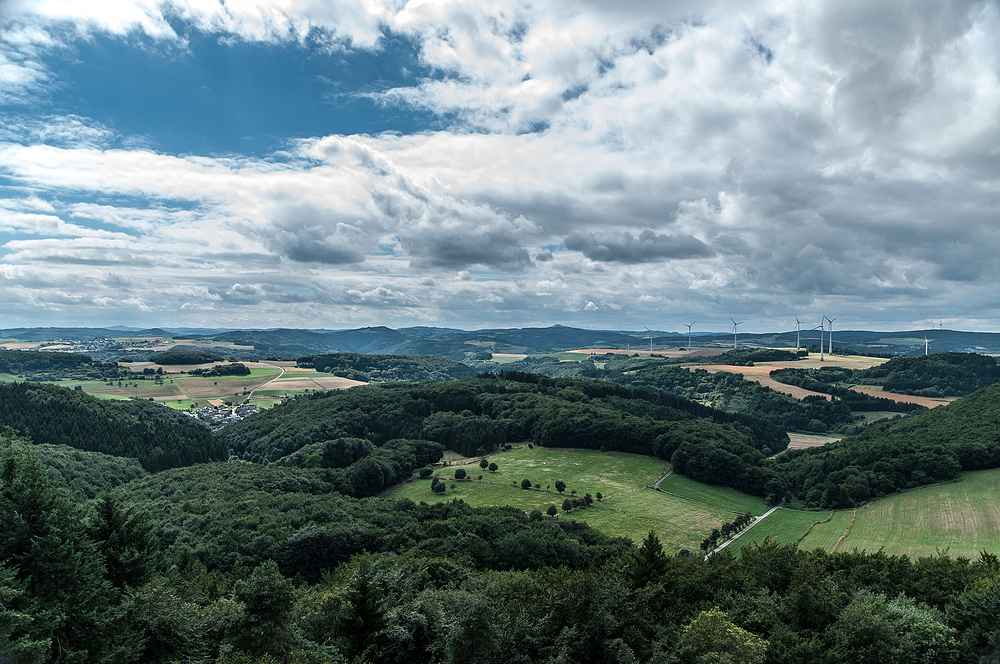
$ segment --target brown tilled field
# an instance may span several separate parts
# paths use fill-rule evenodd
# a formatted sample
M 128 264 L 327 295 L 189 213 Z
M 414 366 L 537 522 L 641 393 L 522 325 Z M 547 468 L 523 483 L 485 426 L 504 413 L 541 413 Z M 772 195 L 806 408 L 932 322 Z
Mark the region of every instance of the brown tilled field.
M 723 354 L 727 350 L 723 349 L 697 349 L 692 351 L 664 350 L 655 350 L 651 352 L 653 356 L 669 357 L 712 357 Z M 596 355 L 611 354 L 632 356 L 637 355 L 641 357 L 649 357 L 651 354 L 649 350 L 635 349 L 592 348 L 588 349 L 575 349 L 564 352 L 589 355 L 593 354 Z

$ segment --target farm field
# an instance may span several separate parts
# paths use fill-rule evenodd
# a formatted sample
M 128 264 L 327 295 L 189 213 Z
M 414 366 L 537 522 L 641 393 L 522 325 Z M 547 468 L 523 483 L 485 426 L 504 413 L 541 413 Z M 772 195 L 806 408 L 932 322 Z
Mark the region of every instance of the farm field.
M 432 494 L 429 479 L 405 483 L 392 490 L 389 496 L 430 503 L 461 499 L 473 506 L 506 505 L 529 511 L 536 509 L 544 511 L 552 504 L 560 509 L 560 517 L 584 521 L 610 535 L 630 538 L 639 542 L 653 529 L 668 550 L 697 549 L 700 542 L 712 529 L 732 519 L 737 512 L 749 511 L 759 515 L 766 510 L 763 499 L 724 488 L 705 485 L 678 475 L 670 475 L 660 486 L 671 494 L 646 489 L 670 467 L 666 463 L 649 457 L 617 453 L 582 450 L 527 449 L 522 448 L 490 456 L 499 466 L 495 473 L 481 470 L 476 459 L 464 459 L 455 455 L 445 455 L 451 465 L 435 469 L 449 489 L 443 494 Z M 575 490 L 577 495 L 603 493 L 604 501 L 564 514 L 561 504 Z M 462 467 L 473 477 L 483 476 L 484 482 L 452 480 L 453 472 Z M 542 485 L 542 490 L 520 489 L 520 481 L 525 478 Z M 565 494 L 558 494 L 553 487 L 557 479 L 567 483 Z
M 726 548 L 736 555 L 744 548 L 755 543 L 761 543 L 772 538 L 779 544 L 794 544 L 812 524 L 827 517 L 830 512 L 807 511 L 785 508 L 777 510 L 752 528 Z
M 840 510 L 831 512 L 816 512 L 818 520 L 830 518 L 829 522 L 816 524 L 802 540 L 799 545 L 801 549 L 810 550 L 821 547 L 827 551 L 832 552 L 846 532 L 851 523 L 854 512 L 853 510 Z M 838 548 L 843 548 L 843 544 Z
M 977 557 L 982 550 L 1000 554 L 1000 469 L 963 473 L 961 481 L 915 489 L 881 499 L 859 509 L 855 523 L 839 550 L 860 550 L 875 551 L 882 547 L 888 553 L 898 554 L 905 553 L 912 557 L 933 555 L 939 550 L 947 550 L 953 556 Z
M 207 405 L 208 399 L 220 399 L 235 403 L 244 401 L 254 391 L 250 402 L 261 407 L 269 407 L 279 403 L 283 398 L 305 392 L 347 388 L 365 383 L 317 372 L 313 369 L 296 367 L 293 362 L 243 362 L 251 371 L 250 375 L 204 377 L 187 375 L 193 369 L 207 369 L 220 363 L 192 365 L 159 365 L 147 362 L 128 364 L 133 371 L 140 372 L 146 368 L 163 370 L 162 381 L 159 385 L 151 375 L 142 380 L 105 381 L 56 380 L 56 384 L 72 389 L 79 387 L 82 391 L 102 399 L 149 399 L 175 409 L 197 408 Z M 0 382 L 20 380 L 16 375 L 0 374 Z M 266 390 L 255 389 L 266 384 Z
M 1000 469 L 964 472 L 961 481 L 913 489 L 877 500 L 857 510 L 857 515 L 848 535 L 839 546 L 838 551 L 855 550 L 873 552 L 881 549 L 890 554 L 904 554 L 913 558 L 933 555 L 946 549 L 951 556 L 977 557 L 981 551 L 1000 553 Z M 803 511 L 784 508 L 777 511 L 731 545 L 735 553 L 747 545 L 773 537 L 780 543 L 794 543 L 817 521 L 825 520 L 831 513 L 827 511 Z M 850 524 L 854 510 L 834 511 L 830 522 L 816 525 L 798 544 L 803 549 L 821 548 L 832 552 Z
M 659 484 L 662 491 L 673 493 L 723 509 L 741 513 L 748 511 L 755 515 L 761 515 L 766 511 L 767 507 L 763 498 L 742 493 L 734 489 L 705 484 L 677 474 L 672 474 Z
M 638 543 L 652 530 L 660 540 L 669 555 L 683 548 L 698 552 L 701 540 L 714 528 L 733 519 L 734 513 L 718 508 L 705 505 L 648 489 L 644 489 L 616 496 L 585 509 L 577 510 L 559 517 L 580 520 L 609 535 L 629 538 Z

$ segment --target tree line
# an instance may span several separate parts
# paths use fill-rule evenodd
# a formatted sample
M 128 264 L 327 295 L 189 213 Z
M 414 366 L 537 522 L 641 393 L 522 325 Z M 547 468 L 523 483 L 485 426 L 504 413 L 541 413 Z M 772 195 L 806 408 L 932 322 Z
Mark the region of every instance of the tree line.
M 383 499 L 353 500 L 332 493 L 320 470 L 236 462 L 204 464 L 146 475 L 82 505 L 72 502 L 17 440 L 0 447 L 0 658 L 19 663 L 152 664 L 211 662 L 218 664 L 327 664 L 369 661 L 395 663 L 569 661 L 585 664 L 721 662 L 780 663 L 930 662 L 956 664 L 990 662 L 1000 641 L 1000 561 L 985 552 L 976 561 L 939 555 L 916 559 L 876 552 L 827 553 L 771 544 L 746 547 L 738 558 L 725 550 L 706 560 L 687 551 L 667 552 L 652 532 L 640 545 L 609 538 L 583 524 L 505 508 L 471 508 L 460 501 L 433 505 Z
M 137 459 L 147 471 L 227 459 L 228 454 L 224 443 L 202 428 L 182 425 L 170 420 L 181 415 L 148 416 L 149 411 L 166 408 L 150 404 L 138 409 L 131 404 L 124 407 L 135 409 L 135 414 L 80 392 L 47 383 L 0 383 L 0 428 L 9 427 L 29 436 L 37 443 L 68 446 L 83 450 Z

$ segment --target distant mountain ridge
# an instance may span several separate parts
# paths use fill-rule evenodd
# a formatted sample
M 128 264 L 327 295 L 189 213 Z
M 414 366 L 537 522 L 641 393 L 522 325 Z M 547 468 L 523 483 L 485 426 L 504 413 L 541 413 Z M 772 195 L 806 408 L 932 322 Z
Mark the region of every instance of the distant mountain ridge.
M 636 331 L 592 330 L 555 325 L 547 327 L 511 328 L 489 328 L 469 331 L 452 328 L 420 326 L 395 329 L 383 326 L 336 330 L 287 328 L 224 330 L 160 327 L 143 329 L 58 327 L 40 328 L 15 328 L 0 330 L 0 337 L 27 341 L 88 340 L 122 337 L 162 337 L 223 342 L 254 347 L 254 351 L 244 351 L 240 359 L 258 359 L 270 356 L 298 357 L 304 355 L 344 352 L 367 354 L 437 355 L 459 361 L 476 352 L 541 354 L 583 348 L 612 348 L 641 350 L 649 347 L 649 333 Z M 834 350 L 883 355 L 924 355 L 924 337 L 929 340 L 930 352 L 971 352 L 983 354 L 1000 354 L 1000 333 L 929 329 L 891 332 L 854 330 L 834 330 Z M 740 333 L 739 342 L 742 347 L 795 347 L 796 331 L 770 333 Z M 653 334 L 653 350 L 687 347 L 688 335 L 680 331 Z M 695 347 L 729 348 L 733 340 L 731 333 L 701 333 L 692 334 Z M 808 331 L 801 334 L 802 348 L 819 345 L 819 331 Z

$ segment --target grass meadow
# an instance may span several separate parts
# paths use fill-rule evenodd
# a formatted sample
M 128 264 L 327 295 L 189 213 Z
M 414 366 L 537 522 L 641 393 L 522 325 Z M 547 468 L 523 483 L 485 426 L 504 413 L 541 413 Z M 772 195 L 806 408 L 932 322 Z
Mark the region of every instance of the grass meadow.
M 951 556 L 978 557 L 980 551 L 1000 553 L 1000 470 L 964 472 L 961 481 L 914 489 L 881 499 L 859 509 L 851 532 L 841 545 L 840 550 L 861 550 L 874 551 L 881 548 L 891 554 L 907 554 L 913 557 L 934 555 L 939 551 L 948 551 Z
M 744 548 L 755 543 L 762 543 L 772 538 L 780 544 L 791 544 L 796 542 L 808 529 L 815 522 L 826 518 L 830 512 L 816 512 L 783 508 L 776 511 L 759 523 L 753 526 L 727 548 L 735 554 Z
M 672 474 L 660 483 L 661 490 L 703 502 L 723 509 L 741 513 L 750 512 L 756 516 L 763 514 L 768 509 L 763 498 L 742 493 L 733 489 L 700 483 L 687 477 L 676 474 Z
M 777 511 L 729 546 L 736 552 L 752 543 L 773 537 L 778 543 L 794 543 L 808 531 L 799 544 L 800 548 L 808 550 L 819 548 L 832 552 L 844 535 L 837 551 L 855 550 L 873 552 L 881 549 L 890 554 L 904 554 L 913 558 L 935 555 L 946 550 L 951 556 L 977 557 L 981 551 L 1000 553 L 1000 469 L 964 473 L 960 481 L 913 489 L 880 499 L 856 510 L 835 511 L 828 522 L 811 525 L 830 516 L 830 512 L 783 509 Z
M 434 469 L 449 488 L 444 494 L 432 494 L 429 479 L 402 484 L 391 492 L 391 497 L 430 503 L 461 499 L 473 506 L 506 505 L 529 511 L 536 509 L 544 511 L 552 504 L 559 508 L 559 518 L 580 519 L 607 534 L 640 541 L 653 529 L 669 552 L 685 548 L 697 550 L 699 543 L 712 529 L 733 518 L 735 512 L 750 511 L 758 515 L 764 511 L 764 500 L 727 489 L 709 486 L 672 474 L 662 487 L 676 496 L 646 488 L 670 469 L 667 463 L 649 457 L 609 452 L 536 448 L 523 448 L 492 455 L 490 459 L 499 465 L 495 474 L 481 469 L 477 459 L 463 459 L 454 455 L 445 456 L 451 465 Z M 603 494 L 604 501 L 567 513 L 561 512 L 562 503 L 575 490 L 577 496 Z M 453 481 L 453 473 L 463 467 L 473 478 L 483 474 L 483 481 Z M 566 492 L 561 495 L 555 491 L 555 480 L 567 482 Z M 522 479 L 528 479 L 542 489 L 520 489 Z
M 613 497 L 591 507 L 574 511 L 558 518 L 569 518 L 582 521 L 609 535 L 629 538 L 639 544 L 652 529 L 668 553 L 674 553 L 683 548 L 697 552 L 701 541 L 712 529 L 733 518 L 733 514 L 723 509 L 705 505 L 648 489 L 644 489 Z

